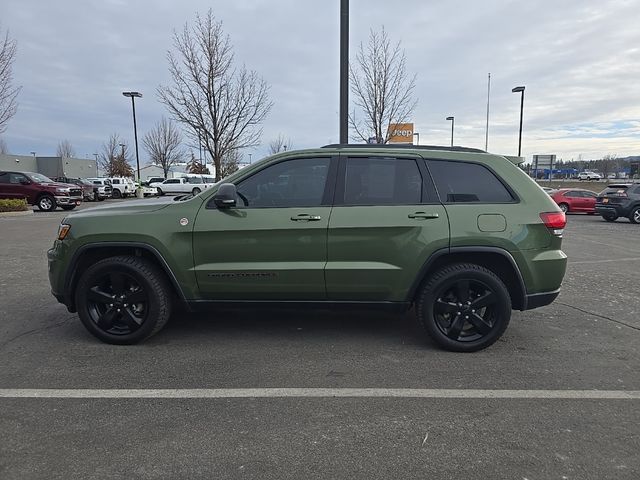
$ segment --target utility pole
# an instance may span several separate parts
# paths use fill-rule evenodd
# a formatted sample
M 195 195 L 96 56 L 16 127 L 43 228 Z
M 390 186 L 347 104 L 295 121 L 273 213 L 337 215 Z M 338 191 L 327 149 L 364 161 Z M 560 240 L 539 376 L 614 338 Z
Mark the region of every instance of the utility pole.
M 339 134 L 340 144 L 348 144 L 348 82 L 349 70 L 348 66 L 349 62 L 349 0 L 341 0 L 340 17 L 340 103 Z
M 491 75 L 492 74 L 488 73 L 488 88 L 487 99 L 486 120 L 485 145 L 485 151 L 488 151 L 488 137 L 489 119 L 490 89 L 491 79 Z

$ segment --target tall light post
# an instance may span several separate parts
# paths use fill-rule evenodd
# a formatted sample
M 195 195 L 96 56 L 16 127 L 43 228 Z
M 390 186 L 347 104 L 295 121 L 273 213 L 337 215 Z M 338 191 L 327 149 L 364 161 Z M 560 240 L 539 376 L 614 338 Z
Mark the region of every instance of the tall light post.
M 518 148 L 518 157 L 522 156 L 521 155 L 521 146 L 522 134 L 523 116 L 523 112 L 524 96 L 525 86 L 520 86 L 512 88 L 512 93 L 521 93 L 520 117 L 519 135 Z
M 415 132 L 413 135 L 417 137 L 417 140 L 416 145 L 419 145 L 419 134 L 420 136 L 419 132 Z
M 130 97 L 132 102 L 133 117 L 135 146 L 137 167 L 137 177 L 139 183 L 140 181 L 140 173 L 139 156 L 138 149 L 137 130 L 135 108 L 135 97 L 142 98 L 142 94 L 138 92 L 130 91 L 132 92 L 122 92 L 125 97 Z
M 447 119 L 445 120 L 453 122 L 451 124 L 451 147 L 453 147 L 454 143 L 454 121 L 454 116 L 450 116 L 445 118 Z
M 95 157 L 96 165 L 96 177 L 99 177 L 98 166 L 98 153 L 93 153 L 94 157 Z
M 250 153 L 248 154 L 249 158 L 249 164 L 253 163 L 252 162 L 252 153 Z
M 121 148 L 121 156 L 123 161 L 127 160 L 125 158 L 124 151 L 125 145 L 124 143 L 120 143 L 119 145 Z

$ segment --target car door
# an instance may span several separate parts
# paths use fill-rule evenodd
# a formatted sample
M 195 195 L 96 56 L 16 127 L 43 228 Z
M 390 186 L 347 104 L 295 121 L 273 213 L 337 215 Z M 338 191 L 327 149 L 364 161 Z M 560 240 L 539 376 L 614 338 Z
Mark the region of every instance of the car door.
M 162 184 L 161 189 L 166 193 L 179 193 L 181 192 L 180 185 L 181 180 L 179 179 L 166 179 Z
M 326 298 L 324 273 L 327 251 L 327 231 L 337 167 L 337 158 L 319 156 L 290 158 L 269 165 L 237 182 L 238 199 L 236 208 L 217 209 L 211 200 L 199 210 L 193 232 L 194 265 L 199 288 L 204 298 L 214 300 L 322 300 Z
M 595 205 L 597 197 L 597 194 L 593 192 L 587 191 L 583 191 L 584 211 L 588 212 L 590 213 L 595 212 Z
M 327 285 L 327 295 L 330 300 L 349 301 L 402 301 L 422 266 L 433 251 L 449 246 L 449 228 L 446 210 L 437 199 L 434 189 L 423 160 L 418 157 L 409 156 L 401 157 L 353 156 L 341 156 L 334 206 L 329 224 L 328 259 L 325 274 Z

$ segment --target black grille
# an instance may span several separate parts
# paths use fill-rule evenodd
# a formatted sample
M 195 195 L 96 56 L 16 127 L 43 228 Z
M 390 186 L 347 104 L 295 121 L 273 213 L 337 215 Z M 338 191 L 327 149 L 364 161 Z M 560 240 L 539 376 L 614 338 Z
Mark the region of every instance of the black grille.
M 73 196 L 82 196 L 82 192 L 81 189 L 77 189 L 74 188 L 70 189 L 70 195 Z

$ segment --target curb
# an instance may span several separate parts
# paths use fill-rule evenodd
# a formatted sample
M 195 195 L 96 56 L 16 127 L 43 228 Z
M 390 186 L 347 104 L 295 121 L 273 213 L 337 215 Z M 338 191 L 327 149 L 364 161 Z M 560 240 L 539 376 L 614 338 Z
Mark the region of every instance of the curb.
M 9 212 L 0 212 L 0 218 L 5 217 L 14 217 L 32 215 L 34 212 L 30 209 L 25 211 Z

